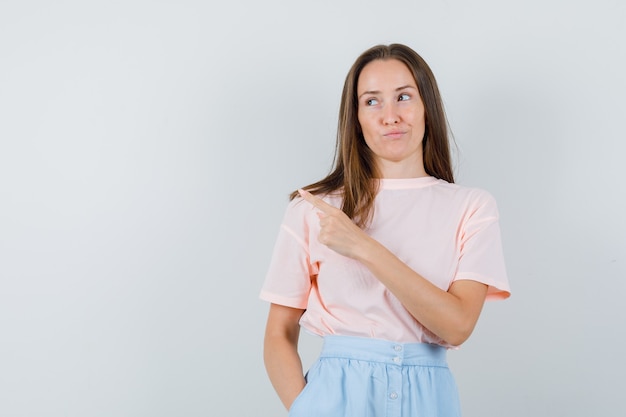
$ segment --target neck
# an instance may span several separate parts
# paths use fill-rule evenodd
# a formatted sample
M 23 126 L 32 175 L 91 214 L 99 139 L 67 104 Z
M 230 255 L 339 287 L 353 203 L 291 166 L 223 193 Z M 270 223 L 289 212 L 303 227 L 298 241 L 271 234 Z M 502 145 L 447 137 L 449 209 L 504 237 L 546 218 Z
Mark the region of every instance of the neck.
M 416 164 L 396 163 L 388 161 L 378 163 L 377 169 L 381 178 L 393 179 L 414 178 L 429 176 L 424 169 L 423 163 Z

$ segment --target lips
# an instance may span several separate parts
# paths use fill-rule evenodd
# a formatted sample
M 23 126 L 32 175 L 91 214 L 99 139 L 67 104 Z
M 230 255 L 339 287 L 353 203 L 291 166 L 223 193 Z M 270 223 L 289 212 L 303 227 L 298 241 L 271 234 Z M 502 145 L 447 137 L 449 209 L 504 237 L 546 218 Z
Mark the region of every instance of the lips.
M 390 139 L 397 139 L 402 137 L 406 132 L 404 131 L 395 130 L 385 133 L 383 136 Z

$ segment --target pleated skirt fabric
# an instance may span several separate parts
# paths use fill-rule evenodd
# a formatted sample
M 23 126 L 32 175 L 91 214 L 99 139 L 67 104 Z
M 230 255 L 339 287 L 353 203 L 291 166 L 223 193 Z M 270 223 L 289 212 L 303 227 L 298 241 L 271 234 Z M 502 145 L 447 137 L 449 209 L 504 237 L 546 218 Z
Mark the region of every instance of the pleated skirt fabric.
M 437 345 L 421 343 L 398 343 L 384 340 L 345 336 L 326 336 L 319 358 L 306 374 L 307 385 L 293 403 L 289 411 L 289 417 L 461 417 L 457 387 L 446 361 L 446 348 Z

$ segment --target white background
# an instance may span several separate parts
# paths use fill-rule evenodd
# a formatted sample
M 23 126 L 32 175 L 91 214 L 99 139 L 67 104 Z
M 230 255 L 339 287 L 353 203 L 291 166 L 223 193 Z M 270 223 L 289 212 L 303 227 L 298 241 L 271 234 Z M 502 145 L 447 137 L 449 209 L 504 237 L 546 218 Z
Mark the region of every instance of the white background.
M 513 296 L 507 301 L 488 304 L 472 338 L 449 358 L 460 388 L 465 416 L 623 416 L 626 250 L 625 144 L 626 96 L 626 6 L 622 0 L 574 1 L 374 1 L 370 0 L 276 1 L 0 1 L 0 416 L 286 416 L 264 373 L 261 351 L 267 305 L 257 299 L 289 192 L 325 176 L 331 165 L 340 90 L 351 63 L 365 49 L 377 43 L 402 42 L 414 48 L 429 62 L 439 82 L 458 147 L 457 182 L 487 189 L 497 198 L 501 212 L 504 243 Z M 319 341 L 304 335 L 301 344 L 306 365 L 314 359 Z

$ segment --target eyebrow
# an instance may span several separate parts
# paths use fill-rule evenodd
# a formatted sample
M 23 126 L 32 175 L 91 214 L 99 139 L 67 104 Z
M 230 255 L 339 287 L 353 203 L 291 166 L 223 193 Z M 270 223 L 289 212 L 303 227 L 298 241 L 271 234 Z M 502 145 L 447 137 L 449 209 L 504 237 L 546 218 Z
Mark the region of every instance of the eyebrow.
M 358 97 L 359 99 L 363 96 L 369 94 L 375 95 L 380 93 L 382 92 L 378 90 L 369 90 L 371 91 L 366 91 L 359 95 Z M 396 92 L 399 91 L 409 88 L 417 90 L 417 88 L 411 85 L 405 85 L 395 89 Z

